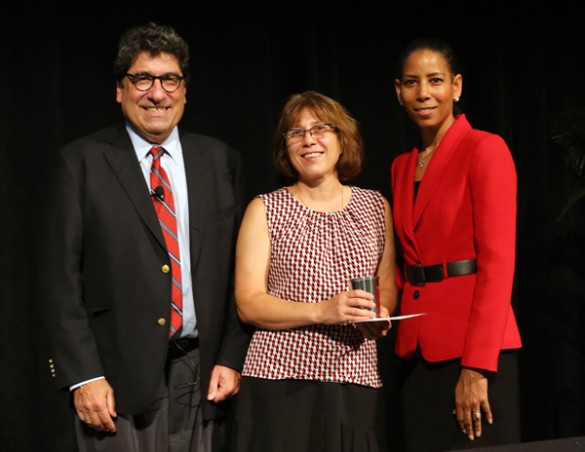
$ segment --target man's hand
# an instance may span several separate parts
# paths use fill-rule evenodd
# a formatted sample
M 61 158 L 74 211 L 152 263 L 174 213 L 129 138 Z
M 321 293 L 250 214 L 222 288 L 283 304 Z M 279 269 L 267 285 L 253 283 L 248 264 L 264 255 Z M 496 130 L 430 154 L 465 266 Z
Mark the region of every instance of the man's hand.
M 225 366 L 215 365 L 212 371 L 207 397 L 207 400 L 217 403 L 223 401 L 239 392 L 240 384 L 240 373 L 233 369 Z
M 117 417 L 115 409 L 114 390 L 105 379 L 101 379 L 83 385 L 73 391 L 74 406 L 81 421 L 98 431 L 111 432 L 116 432 L 116 427 L 113 420 Z

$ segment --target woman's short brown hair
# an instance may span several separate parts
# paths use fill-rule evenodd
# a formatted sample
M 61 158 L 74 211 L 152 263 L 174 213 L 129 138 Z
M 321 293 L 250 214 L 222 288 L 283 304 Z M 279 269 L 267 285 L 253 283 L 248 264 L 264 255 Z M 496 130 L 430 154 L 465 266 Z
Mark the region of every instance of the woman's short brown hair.
M 283 134 L 293 126 L 303 112 L 307 110 L 323 122 L 335 125 L 341 146 L 341 154 L 337 164 L 338 177 L 342 181 L 349 181 L 355 178 L 361 171 L 364 157 L 363 142 L 357 122 L 339 102 L 316 91 L 307 91 L 289 96 L 284 104 L 274 138 L 274 157 L 277 170 L 286 183 L 295 183 L 298 179 L 298 174 L 290 162 L 287 145 Z

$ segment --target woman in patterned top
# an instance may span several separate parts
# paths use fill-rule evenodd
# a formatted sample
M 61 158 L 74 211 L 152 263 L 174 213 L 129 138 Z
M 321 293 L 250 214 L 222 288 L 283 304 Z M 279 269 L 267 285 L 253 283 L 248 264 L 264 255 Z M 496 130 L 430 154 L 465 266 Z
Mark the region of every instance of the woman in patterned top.
M 291 96 L 284 106 L 276 133 L 275 154 L 276 166 L 286 185 L 278 190 L 258 196 L 249 204 L 241 226 L 236 255 L 236 301 L 241 320 L 255 327 L 242 374 L 242 382 L 236 413 L 233 451 L 293 451 L 370 452 L 382 450 L 376 429 L 381 381 L 375 339 L 385 336 L 391 325 L 388 320 L 370 321 L 375 317 L 373 296 L 367 292 L 350 288 L 350 279 L 370 275 L 379 276 L 379 317 L 387 317 L 396 307 L 396 297 L 393 230 L 389 203 L 379 192 L 345 184 L 359 174 L 363 159 L 363 145 L 356 120 L 335 100 L 316 92 L 310 91 Z

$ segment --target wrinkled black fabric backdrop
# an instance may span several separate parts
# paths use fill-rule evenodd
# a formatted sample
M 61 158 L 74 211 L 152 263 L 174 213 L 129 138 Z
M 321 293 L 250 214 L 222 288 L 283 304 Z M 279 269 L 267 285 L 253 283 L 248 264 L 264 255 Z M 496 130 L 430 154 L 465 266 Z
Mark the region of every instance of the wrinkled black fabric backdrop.
M 41 8 L 27 2 L 4 4 L 0 32 L 0 149 L 1 257 L 0 395 L 0 449 L 8 451 L 44 451 L 67 452 L 73 449 L 67 400 L 55 391 L 47 369 L 44 331 L 37 312 L 43 296 L 35 296 L 35 241 L 43 234 L 38 229 L 38 196 L 44 185 L 44 168 L 58 146 L 120 118 L 110 69 L 121 30 L 151 20 L 174 26 L 191 44 L 193 78 L 188 88 L 187 111 L 182 124 L 185 128 L 220 137 L 244 153 L 251 196 L 278 186 L 270 157 L 272 134 L 283 99 L 290 93 L 312 88 L 339 99 L 361 123 L 367 154 L 366 167 L 356 183 L 389 194 L 390 160 L 409 145 L 413 130 L 394 98 L 393 65 L 400 47 L 416 35 L 435 35 L 453 43 L 464 65 L 463 106 L 473 126 L 501 134 L 509 144 L 517 166 L 519 181 L 518 252 L 514 302 L 524 340 L 521 362 L 523 441 L 585 435 L 584 396 L 584 334 L 579 332 L 584 318 L 583 202 L 577 204 L 560 224 L 554 221 L 574 177 L 551 138 L 551 126 L 566 110 L 585 105 L 583 28 L 576 6 L 557 1 L 529 8 L 489 2 L 355 2 L 346 7 L 336 1 L 275 3 L 263 6 L 245 2 L 144 2 L 88 2 L 75 6 L 51 2 Z M 382 365 L 388 384 L 388 403 L 393 407 L 391 338 L 380 344 L 385 356 Z M 399 428 L 394 428 L 393 409 L 389 409 L 389 435 L 399 435 Z

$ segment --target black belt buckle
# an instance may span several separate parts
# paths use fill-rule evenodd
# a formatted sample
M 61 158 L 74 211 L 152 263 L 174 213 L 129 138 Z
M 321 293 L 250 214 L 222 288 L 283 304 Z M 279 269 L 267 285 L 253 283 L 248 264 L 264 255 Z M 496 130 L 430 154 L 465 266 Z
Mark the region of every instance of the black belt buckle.
M 410 283 L 417 286 L 423 286 L 426 280 L 425 276 L 424 267 L 420 263 L 415 265 L 411 265 L 407 266 L 407 277 Z

